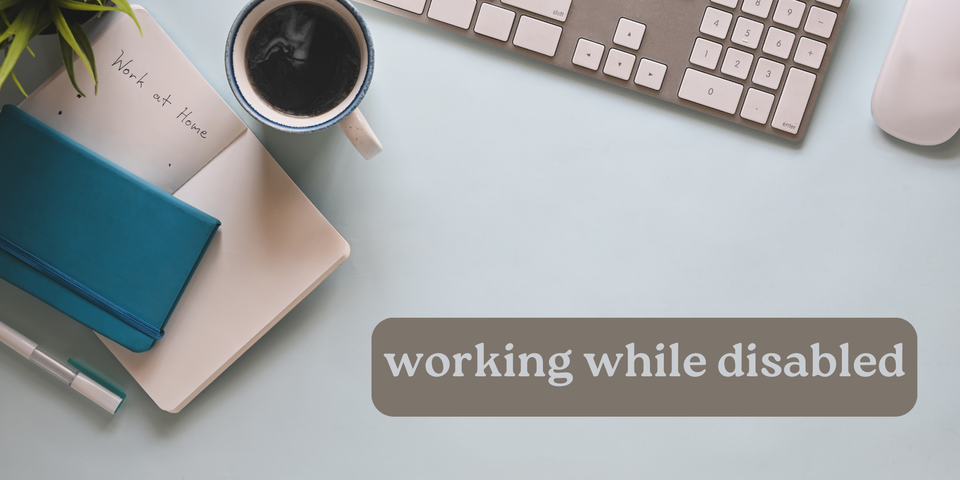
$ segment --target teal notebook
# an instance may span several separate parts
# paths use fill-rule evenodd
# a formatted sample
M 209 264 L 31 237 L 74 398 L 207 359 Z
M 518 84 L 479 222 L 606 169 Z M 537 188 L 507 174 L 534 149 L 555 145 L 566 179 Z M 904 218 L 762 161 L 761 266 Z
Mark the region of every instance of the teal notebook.
M 0 276 L 110 339 L 134 352 L 146 351 L 155 344 L 221 222 L 139 178 L 43 124 L 9 104 L 0 111 Z

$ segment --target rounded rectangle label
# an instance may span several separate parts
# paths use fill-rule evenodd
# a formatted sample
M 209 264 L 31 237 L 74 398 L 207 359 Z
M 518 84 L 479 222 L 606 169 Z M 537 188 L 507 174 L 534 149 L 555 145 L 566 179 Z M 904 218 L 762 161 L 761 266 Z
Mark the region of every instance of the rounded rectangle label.
M 826 318 L 808 319 L 762 318 L 674 319 L 482 319 L 428 318 L 383 320 L 374 331 L 372 341 L 372 401 L 382 413 L 392 416 L 901 416 L 912 410 L 917 398 L 917 333 L 909 322 L 895 318 Z

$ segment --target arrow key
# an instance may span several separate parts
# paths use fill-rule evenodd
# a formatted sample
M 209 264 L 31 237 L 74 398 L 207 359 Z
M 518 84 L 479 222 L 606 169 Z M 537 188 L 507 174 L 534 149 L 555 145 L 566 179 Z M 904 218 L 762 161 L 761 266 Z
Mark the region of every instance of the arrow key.
M 605 47 L 601 44 L 580 38 L 577 45 L 572 62 L 573 64 L 595 71 L 599 69 L 600 64 Z
M 634 50 L 639 50 L 646 29 L 645 25 L 625 18 L 621 18 L 618 24 L 613 40 L 615 44 Z
M 638 85 L 658 91 L 660 90 L 667 70 L 667 65 L 644 58 L 641 59 L 635 81 Z
M 634 55 L 615 49 L 610 49 L 606 63 L 603 70 L 604 74 L 624 80 L 629 80 L 636 60 Z

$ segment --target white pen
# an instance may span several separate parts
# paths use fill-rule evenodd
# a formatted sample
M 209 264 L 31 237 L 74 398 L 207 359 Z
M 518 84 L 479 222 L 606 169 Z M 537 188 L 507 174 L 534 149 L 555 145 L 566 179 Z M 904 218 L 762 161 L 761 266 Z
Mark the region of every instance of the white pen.
M 0 321 L 0 341 L 41 367 L 112 414 L 118 410 L 124 398 L 84 373 L 73 367 L 58 360 L 46 353 L 34 342 L 25 337 L 4 323 Z

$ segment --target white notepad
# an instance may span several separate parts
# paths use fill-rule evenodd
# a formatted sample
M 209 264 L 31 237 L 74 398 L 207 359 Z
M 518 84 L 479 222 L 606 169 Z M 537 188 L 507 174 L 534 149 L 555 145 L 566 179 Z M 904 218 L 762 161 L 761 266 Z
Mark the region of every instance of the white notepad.
M 75 69 L 80 87 L 89 96 L 79 99 L 62 68 L 20 105 L 23 110 L 80 143 L 223 222 L 165 329 L 166 335 L 147 353 L 133 353 L 104 338 L 104 343 L 162 410 L 177 413 L 349 257 L 349 245 L 291 180 L 253 134 L 190 63 L 144 8 L 133 6 L 144 34 L 142 38 L 132 20 L 118 14 L 93 42 L 100 78 L 99 94 L 94 97 L 92 83 L 78 60 Z M 121 53 L 133 63 L 112 65 Z M 184 120 L 184 108 L 193 113 Z

